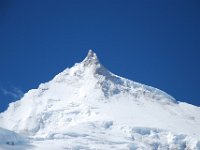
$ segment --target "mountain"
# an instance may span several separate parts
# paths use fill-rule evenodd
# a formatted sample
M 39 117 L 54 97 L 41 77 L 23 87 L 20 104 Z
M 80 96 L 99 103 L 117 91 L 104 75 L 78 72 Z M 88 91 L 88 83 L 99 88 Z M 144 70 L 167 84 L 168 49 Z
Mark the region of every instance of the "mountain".
M 28 138 L 32 149 L 106 149 L 118 149 L 122 150 L 127 149 L 135 150 L 137 149 L 158 150 L 156 149 L 165 150 L 171 149 L 184 150 L 188 149 L 200 150 L 200 108 L 183 102 L 176 101 L 173 97 L 162 91 L 156 88 L 135 82 L 118 76 L 112 73 L 103 66 L 94 52 L 90 50 L 86 58 L 80 63 L 75 64 L 72 68 L 68 68 L 54 77 L 51 81 L 42 84 L 36 89 L 31 90 L 26 93 L 22 99 L 10 104 L 7 110 L 0 114 L 0 127 L 13 131 Z

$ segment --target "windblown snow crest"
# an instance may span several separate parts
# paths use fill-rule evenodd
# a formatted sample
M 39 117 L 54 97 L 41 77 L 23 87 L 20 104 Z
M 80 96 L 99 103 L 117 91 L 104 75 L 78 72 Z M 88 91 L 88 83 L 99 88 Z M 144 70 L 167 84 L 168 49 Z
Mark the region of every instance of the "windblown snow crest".
M 0 114 L 0 127 L 11 130 L 29 137 L 32 141 L 36 149 L 47 149 L 49 144 L 48 141 L 55 142 L 55 147 L 50 149 L 132 149 L 196 149 L 200 149 L 200 143 L 198 139 L 200 138 L 200 108 L 183 102 L 178 102 L 171 96 L 161 90 L 120 77 L 112 73 L 101 64 L 96 54 L 90 49 L 88 54 L 82 62 L 76 64 L 72 67 L 66 69 L 54 77 L 51 81 L 42 84 L 36 89 L 28 91 L 21 100 L 11 103 L 6 111 Z M 64 144 L 67 139 L 68 145 Z

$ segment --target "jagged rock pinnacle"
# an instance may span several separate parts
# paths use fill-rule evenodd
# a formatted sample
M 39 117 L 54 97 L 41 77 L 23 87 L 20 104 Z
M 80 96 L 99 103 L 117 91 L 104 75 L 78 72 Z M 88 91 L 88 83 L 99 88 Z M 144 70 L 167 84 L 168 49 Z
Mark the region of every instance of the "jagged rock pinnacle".
M 91 50 L 90 49 L 86 57 L 83 61 L 84 64 L 86 65 L 97 64 L 95 65 L 99 64 L 99 60 L 96 54 L 97 53 L 95 53 Z
M 96 59 L 97 57 L 95 52 L 94 54 L 94 51 L 90 49 L 87 55 L 88 58 L 92 58 Z

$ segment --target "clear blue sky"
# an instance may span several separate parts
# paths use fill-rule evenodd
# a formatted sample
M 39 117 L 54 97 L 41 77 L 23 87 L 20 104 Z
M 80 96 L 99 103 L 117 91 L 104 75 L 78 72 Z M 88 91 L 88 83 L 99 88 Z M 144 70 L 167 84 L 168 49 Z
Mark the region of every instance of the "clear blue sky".
M 74 63 L 79 62 L 85 57 L 89 49 L 93 49 L 97 54 L 102 64 L 114 73 L 132 80 L 156 87 L 170 94 L 180 101 L 185 101 L 192 104 L 200 106 L 200 4 L 200 0 L 152 0 L 90 0 L 45 0 L 1 0 L 0 3 L 0 99 L 0 111 L 5 110 L 9 103 L 15 100 L 30 89 L 35 88 L 41 83 L 50 80 L 57 74 L 67 67 L 71 67 Z

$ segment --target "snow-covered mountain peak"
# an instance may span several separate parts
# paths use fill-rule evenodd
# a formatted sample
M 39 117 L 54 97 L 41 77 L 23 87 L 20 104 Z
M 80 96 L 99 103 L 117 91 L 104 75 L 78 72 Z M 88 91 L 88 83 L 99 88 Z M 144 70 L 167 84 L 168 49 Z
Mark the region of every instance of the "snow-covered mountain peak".
M 86 82 L 90 83 L 90 88 L 94 87 L 100 91 L 101 92 L 102 92 L 105 97 L 106 98 L 113 97 L 111 96 L 122 94 L 131 95 L 136 97 L 136 99 L 143 97 L 145 97 L 145 99 L 149 99 L 156 101 L 169 103 L 170 102 L 176 102 L 176 101 L 173 97 L 162 91 L 156 88 L 135 82 L 116 75 L 114 74 L 102 65 L 99 60 L 96 54 L 91 50 L 90 49 L 86 57 L 82 62 L 78 63 L 76 63 L 73 67 L 65 69 L 65 70 L 56 76 L 53 80 L 54 81 L 59 82 L 63 82 L 64 84 L 68 84 L 65 82 L 70 82 L 70 84 L 75 83 L 82 83 L 77 87 L 79 88 L 84 87 Z M 85 90 L 89 93 L 90 91 Z
M 66 69 L 48 82 L 40 84 L 37 89 L 33 89 L 27 92 L 22 99 L 10 104 L 8 108 L 5 112 L 0 114 L 0 127 L 8 129 L 25 135 L 30 136 L 34 139 L 57 139 L 67 140 L 73 143 L 78 143 L 81 139 L 83 145 L 89 141 L 90 144 L 95 143 L 95 146 L 102 142 L 102 146 L 107 145 L 104 149 L 108 149 L 113 144 L 115 145 L 114 149 L 127 149 L 123 147 L 132 147 L 136 150 L 135 146 L 141 148 L 136 143 L 143 143 L 151 148 L 145 149 L 162 149 L 162 147 L 173 147 L 170 149 L 180 149 L 176 146 L 185 146 L 190 149 L 194 149 L 192 146 L 200 148 L 200 141 L 191 142 L 190 136 L 200 139 L 200 109 L 187 103 L 177 102 L 173 97 L 162 91 L 156 88 L 123 78 L 112 73 L 101 64 L 96 54 L 90 49 L 87 56 L 81 63 L 77 63 L 72 67 Z M 151 144 L 152 138 L 157 144 Z M 187 141 L 187 145 L 185 145 L 184 141 Z M 84 147 L 82 149 L 88 149 Z
M 112 73 L 103 66 L 100 62 L 95 52 L 91 50 L 89 50 L 87 56 L 79 63 L 75 63 L 75 65 L 70 68 L 65 69 L 64 71 L 55 76 L 56 77 L 52 80 L 55 81 L 61 82 L 64 81 L 64 82 L 69 78 L 71 79 L 69 80 L 75 79 L 77 83 L 77 80 L 89 80 L 94 79 L 93 82 L 95 79 L 97 83 L 98 81 L 96 80 L 99 80 L 97 76 L 101 76 L 101 78 L 108 79 L 111 75 Z

